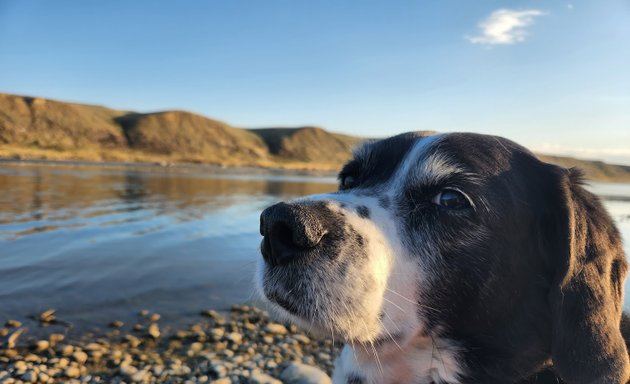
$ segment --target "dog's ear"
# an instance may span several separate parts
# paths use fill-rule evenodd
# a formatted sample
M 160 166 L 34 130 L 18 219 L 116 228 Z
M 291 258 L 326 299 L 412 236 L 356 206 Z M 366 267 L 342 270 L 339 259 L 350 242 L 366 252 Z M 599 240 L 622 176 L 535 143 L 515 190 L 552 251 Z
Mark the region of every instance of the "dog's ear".
M 552 325 L 552 358 L 555 369 L 566 383 L 627 383 L 630 377 L 630 364 L 627 350 L 620 328 L 623 300 L 623 286 L 627 268 L 619 232 L 597 197 L 582 187 L 582 173 L 576 170 L 549 165 L 546 169 L 549 173 L 550 189 L 546 191 L 546 200 L 551 203 L 547 206 L 543 228 L 546 234 L 544 239 L 549 269 L 552 276 L 552 285 L 548 296 Z

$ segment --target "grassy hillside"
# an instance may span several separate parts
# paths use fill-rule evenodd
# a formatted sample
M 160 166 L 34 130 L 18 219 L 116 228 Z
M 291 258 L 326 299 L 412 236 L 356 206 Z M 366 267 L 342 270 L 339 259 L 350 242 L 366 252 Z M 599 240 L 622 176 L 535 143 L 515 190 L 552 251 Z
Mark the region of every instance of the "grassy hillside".
M 121 126 L 127 138 L 129 146 L 132 149 L 154 154 L 178 157 L 182 161 L 196 161 L 220 164 L 236 165 L 246 163 L 254 163 L 268 157 L 267 147 L 260 137 L 248 131 L 232 127 L 225 123 L 187 112 L 179 111 L 167 111 L 155 113 L 141 114 L 133 113 L 115 119 Z
M 269 149 L 270 153 L 280 158 L 310 163 L 328 163 L 332 166 L 337 166 L 349 160 L 352 150 L 362 139 L 356 137 L 345 135 L 332 133 L 317 127 L 303 127 L 299 128 L 278 128 L 256 129 L 250 131 L 261 137 L 264 141 Z
M 123 114 L 123 112 L 102 107 L 65 103 L 39 98 L 14 96 L 0 93 L 0 143 L 46 149 L 67 150 L 93 148 L 122 148 L 126 146 L 126 138 L 114 118 Z
M 226 166 L 244 166 L 331 171 L 337 170 L 350 156 L 352 149 L 362 138 L 332 133 L 317 127 L 249 129 L 235 128 L 229 124 L 185 111 L 169 111 L 150 113 L 139 113 L 110 109 L 105 107 L 61 102 L 39 98 L 0 94 L 0 158 L 22 159 L 112 161 L 164 163 L 202 163 Z M 585 170 L 588 177 L 597 180 L 630 182 L 630 167 L 569 158 L 541 155 L 543 160 L 565 166 L 577 166 Z

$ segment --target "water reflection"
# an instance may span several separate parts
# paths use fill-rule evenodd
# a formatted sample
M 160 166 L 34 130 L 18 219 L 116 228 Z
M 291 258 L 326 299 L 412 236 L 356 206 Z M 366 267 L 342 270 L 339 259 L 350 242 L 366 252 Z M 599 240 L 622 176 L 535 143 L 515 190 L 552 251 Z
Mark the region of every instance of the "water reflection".
M 141 308 L 148 308 L 159 312 L 172 321 L 184 320 L 204 307 L 226 307 L 237 301 L 247 301 L 251 296 L 254 265 L 259 256 L 258 214 L 264 207 L 276 201 L 302 195 L 327 192 L 336 189 L 332 179 L 262 174 L 231 174 L 201 170 L 190 171 L 154 169 L 44 166 L 38 165 L 14 166 L 3 165 L 0 169 L 0 273 L 0 320 L 11 317 L 25 320 L 27 315 L 52 307 L 65 319 L 87 327 L 99 325 L 115 317 L 125 319 Z
M 252 197 L 260 196 L 263 200 L 271 196 L 281 199 L 308 194 L 326 192 L 335 188 L 330 182 L 297 182 L 289 178 L 256 178 L 234 177 L 224 174 L 184 173 L 176 171 L 116 170 L 88 168 L 72 168 L 25 166 L 0 168 L 0 187 L 3 193 L 0 197 L 0 230 L 3 236 L 13 238 L 34 233 L 95 224 L 103 226 L 146 220 L 153 216 L 165 215 L 175 222 L 200 219 L 205 214 L 237 204 L 252 201 Z

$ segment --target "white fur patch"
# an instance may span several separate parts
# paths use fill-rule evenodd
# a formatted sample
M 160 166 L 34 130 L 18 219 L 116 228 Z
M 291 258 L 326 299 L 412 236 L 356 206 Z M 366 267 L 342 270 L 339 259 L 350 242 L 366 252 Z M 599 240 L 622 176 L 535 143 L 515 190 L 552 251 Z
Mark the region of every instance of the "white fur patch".
M 363 348 L 359 347 L 345 346 L 340 355 L 335 362 L 335 369 L 333 375 L 333 384 L 346 384 L 351 377 L 361 378 L 363 384 L 397 384 L 408 383 L 419 384 L 442 383 L 456 384 L 460 383 L 461 367 L 457 360 L 458 349 L 446 341 L 438 339 L 434 340 L 427 336 L 416 336 L 408 343 L 401 347 L 371 351 L 369 347 Z M 374 357 L 378 352 L 378 360 Z

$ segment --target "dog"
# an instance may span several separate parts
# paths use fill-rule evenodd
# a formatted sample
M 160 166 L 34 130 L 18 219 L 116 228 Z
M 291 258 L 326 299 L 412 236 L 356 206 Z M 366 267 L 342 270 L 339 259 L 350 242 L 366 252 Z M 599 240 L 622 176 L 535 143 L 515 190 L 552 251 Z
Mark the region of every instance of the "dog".
M 256 275 L 257 290 L 275 313 L 305 329 L 343 341 L 345 345 L 335 363 L 332 381 L 337 384 L 452 383 L 626 383 L 630 378 L 628 350 L 621 329 L 624 281 L 627 268 L 620 234 L 598 198 L 584 188 L 582 172 L 541 162 L 528 149 L 501 137 L 467 133 L 436 134 L 408 133 L 361 145 L 340 172 L 338 192 L 309 196 L 267 207 L 261 215 L 262 255 Z

